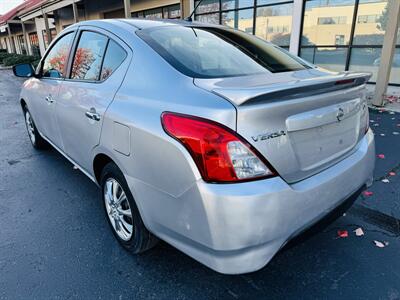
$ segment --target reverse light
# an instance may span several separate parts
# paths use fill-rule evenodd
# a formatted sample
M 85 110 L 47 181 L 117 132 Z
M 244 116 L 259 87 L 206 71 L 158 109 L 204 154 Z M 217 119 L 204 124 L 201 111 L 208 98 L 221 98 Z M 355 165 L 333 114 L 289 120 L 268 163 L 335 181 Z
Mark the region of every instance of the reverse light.
M 179 141 L 190 153 L 198 168 L 204 180 L 208 182 L 233 182 L 246 181 L 276 176 L 272 168 L 258 152 L 235 132 L 223 125 L 210 120 L 192 116 L 168 112 L 164 112 L 161 117 L 164 130 L 172 137 Z

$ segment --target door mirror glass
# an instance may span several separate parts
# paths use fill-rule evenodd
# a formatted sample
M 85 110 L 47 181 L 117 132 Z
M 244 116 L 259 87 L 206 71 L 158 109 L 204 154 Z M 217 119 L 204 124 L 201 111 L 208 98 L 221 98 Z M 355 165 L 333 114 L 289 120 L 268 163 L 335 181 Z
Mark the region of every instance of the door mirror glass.
M 13 72 L 15 76 L 20 77 L 24 77 L 26 78 L 31 77 L 35 75 L 35 72 L 31 64 L 27 63 L 23 63 L 25 64 L 20 64 L 13 66 Z

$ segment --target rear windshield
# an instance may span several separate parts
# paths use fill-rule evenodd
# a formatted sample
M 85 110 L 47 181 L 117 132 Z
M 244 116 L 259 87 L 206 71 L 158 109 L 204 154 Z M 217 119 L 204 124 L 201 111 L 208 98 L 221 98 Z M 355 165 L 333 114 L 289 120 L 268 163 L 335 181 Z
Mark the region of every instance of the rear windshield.
M 303 61 L 289 54 L 284 50 L 272 44 L 266 42 L 258 38 L 240 31 L 222 28 L 206 27 L 195 27 L 169 26 L 167 27 L 156 27 L 138 31 L 138 35 L 144 40 L 157 52 L 174 67 L 181 72 L 188 76 L 198 78 L 214 78 L 249 75 L 266 72 L 267 70 L 274 73 L 300 70 L 309 68 Z

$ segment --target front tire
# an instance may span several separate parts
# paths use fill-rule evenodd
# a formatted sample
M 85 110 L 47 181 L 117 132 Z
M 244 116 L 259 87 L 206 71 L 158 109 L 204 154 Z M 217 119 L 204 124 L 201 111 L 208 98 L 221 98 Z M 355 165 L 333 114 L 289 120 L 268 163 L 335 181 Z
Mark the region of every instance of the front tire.
M 123 247 L 135 254 L 141 253 L 153 247 L 158 241 L 158 239 L 146 229 L 143 222 L 138 209 L 121 170 L 113 163 L 109 163 L 104 168 L 102 172 L 101 179 L 102 195 L 106 217 L 114 235 Z
M 23 109 L 25 120 L 25 124 L 27 129 L 28 135 L 33 147 L 36 149 L 40 150 L 48 148 L 48 144 L 46 140 L 44 140 L 38 131 L 31 115 L 26 105 Z

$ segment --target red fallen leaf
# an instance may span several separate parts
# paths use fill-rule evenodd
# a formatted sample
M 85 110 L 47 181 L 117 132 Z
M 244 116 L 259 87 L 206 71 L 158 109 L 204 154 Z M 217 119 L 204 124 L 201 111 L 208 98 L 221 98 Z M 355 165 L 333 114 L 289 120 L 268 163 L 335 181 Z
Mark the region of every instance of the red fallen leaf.
M 348 231 L 346 230 L 338 230 L 337 235 L 338 233 L 338 237 L 343 238 L 347 238 L 348 236 Z
M 383 154 L 378 154 L 377 157 L 381 159 L 384 159 L 385 157 L 385 155 Z
M 395 176 L 397 174 L 394 172 L 389 172 L 390 177 L 391 176 Z
M 373 194 L 373 192 L 369 191 L 364 191 L 363 195 L 367 197 L 374 195 Z

